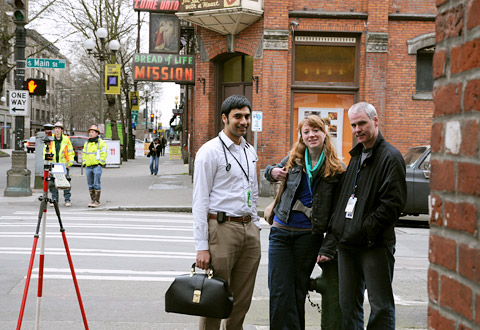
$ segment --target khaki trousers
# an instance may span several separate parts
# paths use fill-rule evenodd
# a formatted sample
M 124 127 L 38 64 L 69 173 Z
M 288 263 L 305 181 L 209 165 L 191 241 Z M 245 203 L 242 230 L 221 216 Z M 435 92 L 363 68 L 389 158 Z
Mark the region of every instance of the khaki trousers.
M 220 224 L 214 219 L 209 219 L 209 250 L 211 257 L 211 263 L 214 269 L 214 276 L 219 277 L 227 281 L 234 299 L 234 303 L 232 313 L 228 319 L 223 320 L 221 329 L 226 330 L 242 330 L 245 316 L 250 306 L 253 293 L 256 276 L 261 256 L 260 237 L 260 232 L 257 226 L 251 222 L 245 224 L 236 222 L 227 222 Z M 216 330 L 220 329 L 221 319 L 204 318 L 202 317 L 199 324 L 199 330 Z

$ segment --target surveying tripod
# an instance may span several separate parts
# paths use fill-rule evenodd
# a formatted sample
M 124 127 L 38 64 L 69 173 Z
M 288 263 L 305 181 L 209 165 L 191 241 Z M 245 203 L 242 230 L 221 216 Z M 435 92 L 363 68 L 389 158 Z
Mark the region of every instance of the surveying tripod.
M 48 188 L 49 184 L 53 179 L 56 189 L 67 189 L 71 187 L 65 176 L 66 170 L 64 164 L 51 163 L 54 154 L 48 153 L 48 146 L 53 139 L 52 135 L 53 125 L 44 125 L 45 135 L 44 141 L 45 143 L 45 154 L 43 184 L 43 195 L 39 197 L 40 203 L 38 218 L 26 280 L 17 326 L 16 330 L 20 330 L 26 303 L 32 270 L 38 241 L 40 236 L 40 247 L 38 279 L 38 286 L 36 310 L 36 318 L 35 329 L 39 330 L 41 300 L 43 292 L 43 279 L 45 248 L 45 243 L 47 206 L 49 202 L 53 203 L 56 215 L 58 219 L 60 230 L 64 244 L 80 308 L 85 329 L 89 329 L 73 264 L 65 232 L 61 219 L 58 202 L 53 200 L 48 197 Z M 38 234 L 41 226 L 41 235 Z

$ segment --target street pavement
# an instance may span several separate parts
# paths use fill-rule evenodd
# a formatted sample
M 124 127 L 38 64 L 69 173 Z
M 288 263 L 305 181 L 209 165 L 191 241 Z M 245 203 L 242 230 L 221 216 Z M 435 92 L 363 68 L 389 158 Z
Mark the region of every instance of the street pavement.
M 163 295 L 174 276 L 186 273 L 195 256 L 192 234 L 193 219 L 191 214 L 192 180 L 182 160 L 169 160 L 168 154 L 160 159 L 159 176 L 149 175 L 149 158 L 141 157 L 124 163 L 118 168 L 105 168 L 102 177 L 102 206 L 97 209 L 87 208 L 89 197 L 83 168 L 72 168 L 72 208 L 65 208 L 61 194 L 60 208 L 91 330 L 196 329 L 198 318 L 164 312 Z M 32 197 L 0 197 L 0 265 L 0 329 L 13 329 L 16 324 L 39 206 L 40 190 L 35 190 Z M 427 309 L 428 229 L 398 228 L 397 233 L 398 242 L 396 256 L 394 287 L 397 305 L 397 329 L 427 329 Z M 48 216 L 44 300 L 40 322 L 41 328 L 52 330 L 83 328 L 64 250 L 53 209 L 48 208 Z M 262 219 L 261 243 L 262 257 L 251 308 L 246 318 L 245 330 L 268 330 L 268 291 L 267 282 L 269 225 Z M 22 329 L 33 329 L 35 316 L 36 277 L 38 273 L 37 256 Z M 306 311 L 307 330 L 319 329 L 320 317 L 316 309 L 307 302 Z M 258 204 L 260 214 L 272 199 L 260 197 Z M 0 158 L 0 171 L 5 173 L 10 164 L 10 159 Z M 32 183 L 34 155 L 28 155 L 28 167 L 32 169 Z M 312 293 L 312 302 L 321 303 L 320 295 Z M 320 272 L 317 266 L 311 277 L 318 276 Z M 4 190 L 6 182 L 1 180 L 0 189 Z M 368 314 L 368 302 L 365 307 Z

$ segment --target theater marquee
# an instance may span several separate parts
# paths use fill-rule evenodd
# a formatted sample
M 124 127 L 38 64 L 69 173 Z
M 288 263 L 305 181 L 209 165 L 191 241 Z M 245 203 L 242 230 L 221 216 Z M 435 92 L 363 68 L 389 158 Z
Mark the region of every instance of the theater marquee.
M 180 5 L 179 0 L 133 0 L 133 7 L 135 11 L 140 11 L 161 12 L 174 12 L 178 11 Z
M 181 84 L 195 84 L 195 80 L 194 76 L 195 70 L 195 55 L 163 54 L 134 54 L 132 66 L 134 80 L 137 81 L 173 82 Z

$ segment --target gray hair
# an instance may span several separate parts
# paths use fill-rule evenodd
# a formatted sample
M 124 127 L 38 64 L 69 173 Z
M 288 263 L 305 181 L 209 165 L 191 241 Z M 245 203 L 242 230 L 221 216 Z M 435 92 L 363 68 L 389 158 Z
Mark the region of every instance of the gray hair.
M 364 110 L 368 117 L 372 120 L 377 116 L 377 112 L 375 108 L 372 104 L 365 102 L 360 102 L 351 106 L 349 110 L 348 109 L 348 113 L 357 113 Z

